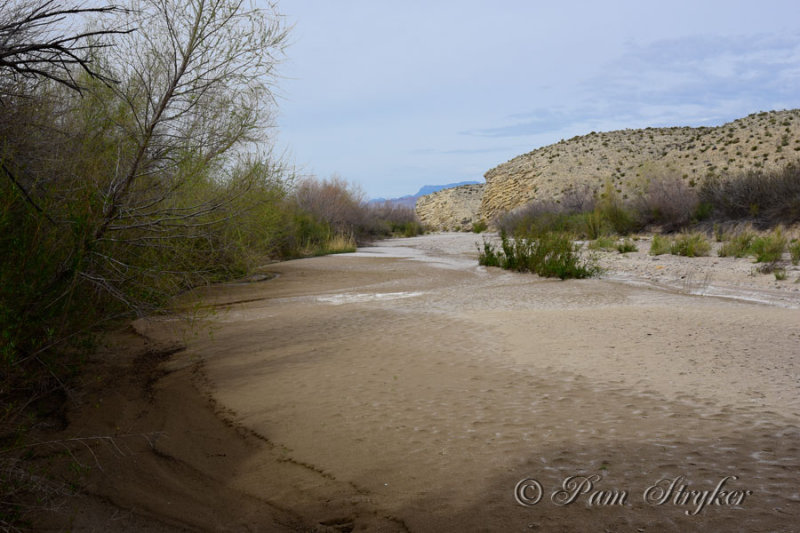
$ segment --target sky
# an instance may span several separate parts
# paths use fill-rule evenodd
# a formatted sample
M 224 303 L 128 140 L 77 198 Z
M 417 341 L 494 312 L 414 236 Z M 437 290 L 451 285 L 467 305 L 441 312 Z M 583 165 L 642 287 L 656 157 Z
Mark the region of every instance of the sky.
M 421 186 L 482 179 L 488 170 L 516 156 L 576 135 L 627 128 L 716 125 L 760 111 L 800 108 L 800 2 L 761 0 L 592 1 L 452 0 L 279 0 L 277 7 L 292 30 L 278 82 L 278 146 L 299 173 L 325 178 L 336 175 L 360 186 L 369 198 L 413 195 Z

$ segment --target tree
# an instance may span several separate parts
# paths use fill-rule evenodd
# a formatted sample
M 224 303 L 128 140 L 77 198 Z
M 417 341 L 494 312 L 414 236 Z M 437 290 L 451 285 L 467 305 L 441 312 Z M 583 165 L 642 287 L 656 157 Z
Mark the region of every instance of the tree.
M 121 298 L 120 286 L 140 269 L 158 269 L 162 266 L 141 264 L 141 253 L 126 253 L 120 249 L 160 246 L 162 251 L 182 260 L 186 276 L 195 268 L 185 257 L 199 242 L 213 247 L 212 227 L 233 215 L 230 204 L 266 177 L 258 172 L 264 169 L 246 150 L 266 141 L 274 101 L 271 91 L 275 70 L 287 33 L 272 5 L 265 9 L 245 9 L 243 0 L 188 0 L 182 3 L 165 0 L 133 0 L 125 12 L 126 24 L 138 30 L 121 36 L 108 58 L 112 74 L 120 82 L 112 87 L 114 99 L 98 91 L 95 105 L 104 107 L 114 126 L 105 133 L 117 139 L 118 152 L 98 190 L 102 203 L 85 246 L 92 263 L 81 275 L 90 282 Z M 168 251 L 177 242 L 193 241 L 188 249 Z M 108 101 L 119 102 L 121 107 L 110 107 Z M 209 270 L 208 264 L 195 273 Z
M 93 56 L 98 50 L 108 46 L 104 39 L 117 34 L 123 34 L 131 31 L 124 29 L 116 30 L 107 28 L 94 30 L 68 31 L 65 27 L 64 21 L 74 22 L 88 16 L 100 16 L 118 12 L 119 8 L 112 5 L 97 7 L 84 7 L 79 4 L 68 4 L 64 6 L 56 0 L 41 1 L 31 0 L 0 0 L 0 71 L 9 74 L 12 79 L 35 79 L 47 78 L 74 90 L 81 91 L 83 86 L 76 80 L 76 71 L 81 71 L 92 78 L 110 81 L 93 63 Z
M 178 292 L 237 269 L 230 220 L 280 197 L 280 162 L 270 157 L 268 132 L 273 104 L 271 88 L 286 32 L 274 8 L 248 9 L 238 0 L 133 0 L 128 7 L 111 10 L 74 7 L 68 13 L 51 2 L 3 12 L 3 70 L 19 77 L 19 90 L 0 97 L 0 160 L 10 179 L 0 178 L 0 359 L 25 375 L 16 361 L 32 361 L 78 331 L 120 312 L 146 312 Z M 57 23 L 79 14 L 105 14 L 114 12 L 114 31 L 60 31 Z M 114 38 L 113 47 L 93 40 L 103 35 Z M 25 52 L 24 42 L 51 43 Z

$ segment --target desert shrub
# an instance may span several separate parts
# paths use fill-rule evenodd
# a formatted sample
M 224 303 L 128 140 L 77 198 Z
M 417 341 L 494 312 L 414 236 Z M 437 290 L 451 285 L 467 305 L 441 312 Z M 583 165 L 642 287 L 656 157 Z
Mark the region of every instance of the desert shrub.
M 538 199 L 503 215 L 497 221 L 498 228 L 510 235 L 540 235 L 551 232 L 567 232 L 582 236 L 586 235 L 586 222 L 585 215 L 594 209 L 595 202 L 592 191 L 588 186 L 568 190 L 557 200 L 546 200 Z
M 643 192 L 635 197 L 632 203 L 639 223 L 643 225 L 656 224 L 661 226 L 664 231 L 674 231 L 687 226 L 697 215 L 699 201 L 697 193 L 689 187 L 677 172 L 666 169 L 661 169 L 649 172 L 645 178 L 646 182 Z
M 581 214 L 582 227 L 583 231 L 578 234 L 587 237 L 585 238 L 596 240 L 610 232 L 611 230 L 609 223 L 604 219 L 601 213 L 596 210 Z
M 638 251 L 638 248 L 634 242 L 630 239 L 626 238 L 622 242 L 617 244 L 616 249 L 621 253 L 625 253 L 634 252 Z
M 606 236 L 597 238 L 588 244 L 588 248 L 592 250 L 611 250 L 616 248 L 617 241 L 614 237 Z
M 590 277 L 599 273 L 599 268 L 592 259 L 584 260 L 580 257 L 580 249 L 569 234 L 552 232 L 527 238 L 519 236 L 510 239 L 503 231 L 501 235 L 501 251 L 496 249 L 491 243 L 484 241 L 483 250 L 479 250 L 479 263 L 488 266 L 499 266 L 506 269 L 534 273 L 543 277 L 557 277 L 561 279 Z
M 777 170 L 754 169 L 740 174 L 733 174 L 707 180 L 700 189 L 700 199 L 711 206 L 713 216 L 720 218 L 735 219 L 752 219 L 756 225 L 763 227 L 781 224 L 790 224 L 800 221 L 800 162 L 792 162 Z
M 511 270 L 518 270 L 519 261 L 518 252 L 521 249 L 519 245 L 520 239 L 510 239 L 506 233 L 507 232 L 501 230 L 500 236 L 501 240 L 502 255 L 500 258 L 500 267 Z
M 712 227 L 713 234 L 716 242 L 722 242 L 726 239 L 726 235 L 721 225 L 715 223 Z
M 767 235 L 755 237 L 752 241 L 750 248 L 750 252 L 755 258 L 757 263 L 774 263 L 781 260 L 782 256 L 787 246 L 787 239 L 779 227 L 771 233 Z
M 790 254 L 792 264 L 797 266 L 800 262 L 800 241 L 795 241 L 788 245 L 788 250 Z
M 711 249 L 711 245 L 707 238 L 702 233 L 683 233 L 676 236 L 670 247 L 670 254 L 691 257 L 707 256 Z
M 360 226 L 365 222 L 364 193 L 356 186 L 339 177 L 334 176 L 328 179 L 321 180 L 311 177 L 304 178 L 297 185 L 294 193 L 298 207 L 302 211 L 309 214 L 317 220 L 328 224 L 333 231 L 339 233 L 347 233 Z
M 490 266 L 499 267 L 503 266 L 501 263 L 501 256 L 502 252 L 498 252 L 495 246 L 484 238 L 482 249 L 478 245 L 479 259 L 479 264 L 483 266 Z
M 401 226 L 396 226 L 396 230 L 393 231 L 401 234 L 405 237 L 412 237 L 422 235 L 426 232 L 425 226 L 417 220 L 414 220 L 403 223 Z
M 418 219 L 414 208 L 387 202 L 383 204 L 362 204 L 360 208 L 364 211 L 359 224 L 351 229 L 359 241 L 368 240 L 374 238 L 378 238 L 396 236 L 411 237 L 424 234 L 426 229 Z
M 356 242 L 354 236 L 339 233 L 331 236 L 322 246 L 317 252 L 318 255 L 323 255 L 356 252 Z
M 487 230 L 488 229 L 488 225 L 485 221 L 481 220 L 480 221 L 474 222 L 473 222 L 471 230 L 474 233 L 481 233 Z
M 634 213 L 622 200 L 619 196 L 611 181 L 607 181 L 596 205 L 595 210 L 614 232 L 621 235 L 626 235 L 638 227 Z
M 654 256 L 666 254 L 671 253 L 672 241 L 669 237 L 663 236 L 655 233 L 652 240 L 650 249 L 649 254 Z
M 755 235 L 751 232 L 744 231 L 734 236 L 720 247 L 718 254 L 721 257 L 732 257 L 741 258 L 751 254 L 751 248 Z
M 776 281 L 782 281 L 786 279 L 787 278 L 787 274 L 785 268 L 776 268 L 773 272 Z

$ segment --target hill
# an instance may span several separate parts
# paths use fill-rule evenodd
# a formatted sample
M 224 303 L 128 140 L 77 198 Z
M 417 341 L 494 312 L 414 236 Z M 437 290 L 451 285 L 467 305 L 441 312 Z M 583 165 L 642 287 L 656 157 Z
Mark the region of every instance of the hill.
M 444 185 L 424 185 L 414 195 L 406 195 L 401 197 L 388 199 L 384 198 L 377 198 L 369 201 L 370 204 L 381 204 L 388 203 L 394 206 L 400 206 L 413 208 L 419 198 L 442 190 L 465 185 L 477 184 L 480 182 L 474 181 L 463 181 L 456 183 L 452 183 Z
M 491 222 L 500 215 L 537 198 L 556 199 L 565 192 L 578 187 L 588 187 L 597 193 L 609 180 L 624 198 L 640 189 L 652 173 L 662 170 L 677 172 L 692 188 L 698 186 L 706 179 L 726 172 L 753 168 L 781 166 L 800 157 L 800 109 L 756 113 L 717 127 L 684 127 L 629 129 L 600 133 L 594 132 L 540 148 L 514 158 L 486 172 L 486 182 L 478 217 Z

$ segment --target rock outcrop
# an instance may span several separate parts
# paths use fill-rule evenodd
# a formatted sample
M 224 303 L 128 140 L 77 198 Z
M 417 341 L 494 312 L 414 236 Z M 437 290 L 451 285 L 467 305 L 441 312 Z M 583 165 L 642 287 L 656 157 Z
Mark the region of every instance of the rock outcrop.
M 473 184 L 460 186 L 446 189 L 418 198 L 416 205 L 416 212 L 421 222 L 432 229 L 443 231 L 460 231 L 472 229 L 472 223 L 480 221 L 478 213 L 482 203 L 484 184 Z

